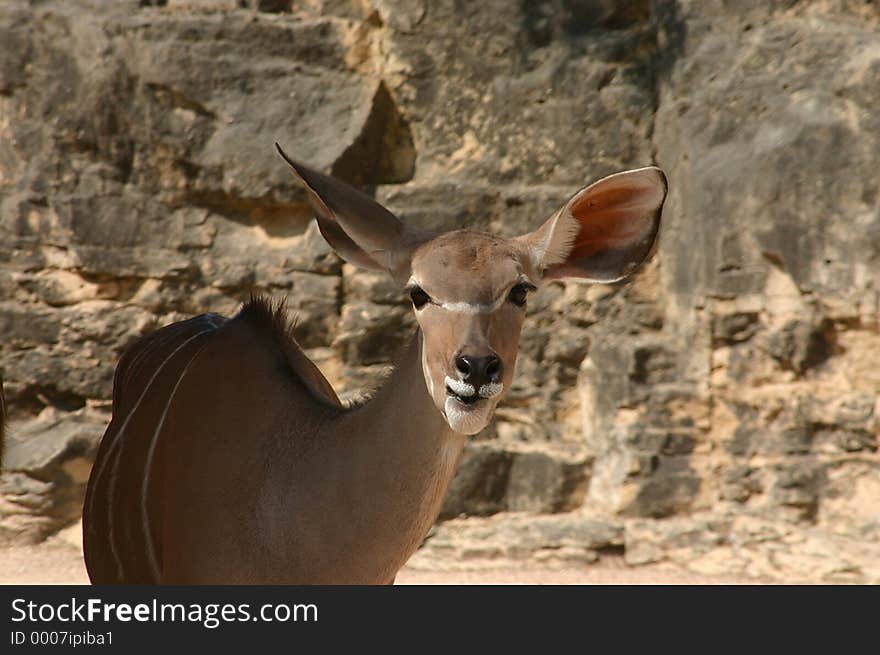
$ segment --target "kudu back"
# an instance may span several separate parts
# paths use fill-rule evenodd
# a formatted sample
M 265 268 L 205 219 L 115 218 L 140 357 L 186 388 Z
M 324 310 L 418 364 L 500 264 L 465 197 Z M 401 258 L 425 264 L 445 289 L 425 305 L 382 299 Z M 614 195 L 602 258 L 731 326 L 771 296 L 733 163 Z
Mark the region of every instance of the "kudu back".
M 649 257 L 656 240 L 666 188 L 665 175 L 654 166 L 612 175 L 582 189 L 532 232 L 509 240 L 469 229 L 438 234 L 415 231 L 369 197 L 336 180 L 291 160 L 278 148 L 310 200 L 321 234 L 342 258 L 360 267 L 388 272 L 410 297 L 419 329 L 395 362 L 394 371 L 369 401 L 343 407 L 330 384 L 296 344 L 283 308 L 256 297 L 231 319 L 208 313 L 165 327 L 133 344 L 123 355 L 115 372 L 112 420 L 102 440 L 88 486 L 84 512 L 84 550 L 89 575 L 94 583 L 390 583 L 435 521 L 467 436 L 483 430 L 511 382 L 529 295 L 549 280 L 574 278 L 610 283 L 624 279 Z

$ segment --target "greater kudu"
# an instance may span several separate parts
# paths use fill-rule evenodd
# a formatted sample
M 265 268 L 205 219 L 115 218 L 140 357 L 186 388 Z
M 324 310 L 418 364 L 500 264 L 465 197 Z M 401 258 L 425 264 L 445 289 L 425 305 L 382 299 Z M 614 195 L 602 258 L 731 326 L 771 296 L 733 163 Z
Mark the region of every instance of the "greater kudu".
M 126 350 L 114 375 L 113 418 L 101 444 L 89 482 L 84 512 L 84 552 L 91 581 L 100 583 L 390 583 L 424 537 L 437 516 L 465 440 L 486 426 L 513 373 L 528 294 L 547 280 L 571 277 L 611 283 L 627 276 L 648 257 L 657 236 L 666 187 L 664 174 L 654 166 L 611 175 L 581 190 L 533 232 L 510 240 L 467 229 L 437 235 L 414 232 L 378 203 L 345 184 L 292 161 L 278 148 L 307 194 L 323 236 L 342 258 L 361 267 L 388 272 L 408 290 L 419 328 L 389 378 L 369 402 L 344 407 L 325 378 L 295 343 L 282 309 L 254 298 L 231 320 L 211 313 L 164 327 Z

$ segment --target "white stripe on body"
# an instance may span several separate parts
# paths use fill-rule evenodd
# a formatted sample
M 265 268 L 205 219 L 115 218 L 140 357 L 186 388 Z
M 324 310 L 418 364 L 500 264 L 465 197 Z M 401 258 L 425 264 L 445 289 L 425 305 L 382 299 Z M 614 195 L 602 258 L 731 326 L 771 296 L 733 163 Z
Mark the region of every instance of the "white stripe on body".
M 147 496 L 152 462 L 159 435 L 164 425 L 169 409 L 178 389 L 190 367 L 197 357 L 208 344 L 206 342 L 192 356 L 181 373 L 170 394 L 150 443 L 145 462 L 141 493 L 141 516 L 147 550 L 149 566 L 155 580 L 159 582 L 160 574 L 155 552 L 155 547 L 149 525 L 149 518 L 147 512 Z
M 133 407 L 126 417 L 109 450 L 106 459 L 102 461 L 95 479 L 95 486 L 106 467 L 106 463 L 110 460 L 114 450 L 123 442 L 122 436 L 132 417 L 139 407 L 153 383 L 171 359 L 191 342 L 197 338 L 214 330 L 204 330 L 189 338 L 172 352 L 153 373 Z M 113 557 L 117 567 L 118 577 L 123 577 L 123 566 L 114 541 L 114 534 L 112 517 L 113 503 L 113 491 L 116 479 L 116 465 L 114 467 L 108 487 L 107 502 L 107 514 L 112 520 L 108 521 L 109 529 L 108 539 Z
M 126 418 L 122 429 L 113 435 L 113 440 L 108 447 L 106 457 L 95 462 L 95 466 L 90 481 L 93 489 L 98 489 L 100 480 L 116 452 L 117 447 L 121 441 L 121 434 L 128 422 Z M 129 367 L 130 375 L 134 374 L 135 368 L 139 366 L 141 361 L 147 357 L 152 349 L 147 349 L 134 358 Z M 106 497 L 108 520 L 108 526 L 111 522 L 109 518 L 112 510 L 112 490 L 116 476 L 109 484 L 109 492 Z M 117 572 L 121 575 L 122 566 L 111 537 L 110 542 L 111 553 L 117 566 Z M 174 338 L 175 334 L 168 334 L 155 342 L 155 348 L 162 347 Z M 91 498 L 90 513 L 96 514 L 95 501 L 97 494 L 93 493 Z M 139 406 L 144 394 L 135 402 L 135 409 Z M 155 375 L 147 382 L 147 388 L 152 383 Z M 118 457 L 114 462 L 114 466 L 118 464 Z M 124 385 L 127 381 L 120 381 Z

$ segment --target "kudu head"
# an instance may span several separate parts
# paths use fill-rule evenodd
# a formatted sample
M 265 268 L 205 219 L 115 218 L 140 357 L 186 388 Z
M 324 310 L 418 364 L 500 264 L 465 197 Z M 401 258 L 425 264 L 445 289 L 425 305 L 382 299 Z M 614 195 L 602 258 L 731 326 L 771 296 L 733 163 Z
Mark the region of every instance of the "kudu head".
M 614 174 L 578 191 L 562 207 L 533 232 L 509 239 L 465 229 L 439 234 L 420 233 L 404 225 L 391 212 L 350 186 L 293 161 L 275 144 L 306 191 L 322 235 L 343 259 L 362 268 L 387 272 L 406 287 L 422 334 L 422 367 L 427 390 L 453 432 L 475 434 L 487 425 L 498 402 L 511 385 L 528 295 L 548 280 L 574 278 L 607 283 L 625 279 L 649 256 L 657 236 L 667 187 L 665 176 L 659 168 L 651 167 Z

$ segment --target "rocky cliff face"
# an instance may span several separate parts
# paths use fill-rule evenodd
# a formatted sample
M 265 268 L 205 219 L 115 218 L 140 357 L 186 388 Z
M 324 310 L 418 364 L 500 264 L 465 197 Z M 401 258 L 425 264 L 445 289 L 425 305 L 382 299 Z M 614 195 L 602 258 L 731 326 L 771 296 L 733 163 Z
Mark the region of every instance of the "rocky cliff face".
M 408 0 L 180 1 L 90 1 L 0 2 L 0 359 L 10 417 L 3 472 L 0 527 L 8 537 L 37 539 L 75 518 L 95 446 L 107 422 L 114 365 L 125 345 L 166 323 L 206 310 L 230 314 L 253 291 L 286 297 L 299 318 L 296 336 L 337 387 L 351 394 L 377 378 L 414 325 L 404 296 L 382 277 L 343 265 L 317 234 L 304 199 L 271 146 L 277 140 L 299 159 L 367 189 L 406 221 L 435 228 L 475 225 L 511 236 L 534 228 L 576 189 L 604 174 L 656 162 L 672 181 L 658 253 L 632 284 L 620 287 L 553 283 L 534 299 L 522 342 L 517 379 L 493 426 L 470 444 L 444 509 L 442 522 L 414 562 L 484 564 L 504 557 L 588 562 L 606 552 L 622 552 L 631 565 L 670 558 L 698 570 L 797 579 L 880 581 L 880 179 L 876 174 L 880 150 L 880 11 L 875 3 L 843 0 L 740 2 L 562 0 L 461 2 Z

